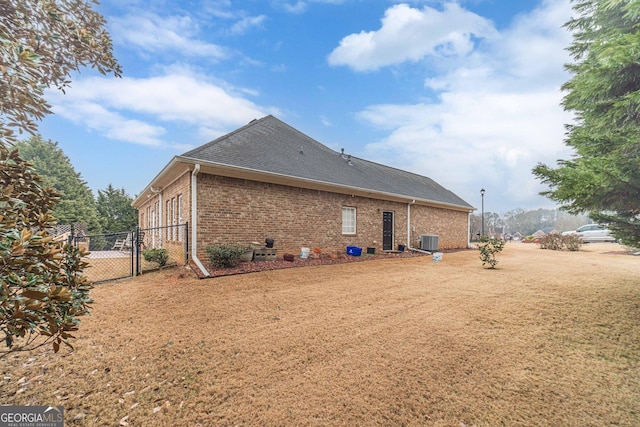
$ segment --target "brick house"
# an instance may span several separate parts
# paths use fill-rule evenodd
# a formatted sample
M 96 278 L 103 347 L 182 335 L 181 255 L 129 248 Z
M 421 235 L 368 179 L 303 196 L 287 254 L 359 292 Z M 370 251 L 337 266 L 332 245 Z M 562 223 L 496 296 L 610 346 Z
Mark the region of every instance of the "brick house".
M 188 238 L 191 259 L 206 276 L 207 272 L 200 260 L 207 260 L 206 247 L 210 245 L 263 243 L 268 238 L 273 239 L 279 255 L 289 252 L 298 255 L 302 247 L 320 248 L 324 251 L 345 250 L 346 246 L 373 247 L 379 251 L 397 249 L 399 244 L 410 248 L 419 248 L 419 234 L 438 235 L 439 249 L 466 248 L 469 244 L 469 214 L 475 209 L 456 195 L 429 178 L 334 151 L 274 117 L 269 115 L 206 144 L 173 158 L 132 203 L 139 212 L 139 223 L 142 229 L 189 222 L 189 237 L 178 233 L 157 236 L 163 245 L 182 244 Z

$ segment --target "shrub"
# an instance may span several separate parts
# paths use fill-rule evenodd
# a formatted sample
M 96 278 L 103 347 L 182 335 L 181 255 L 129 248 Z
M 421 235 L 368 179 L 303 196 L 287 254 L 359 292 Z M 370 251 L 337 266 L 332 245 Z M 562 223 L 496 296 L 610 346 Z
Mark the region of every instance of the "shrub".
M 217 246 L 208 246 L 206 250 L 208 254 L 210 262 L 217 268 L 223 268 L 234 267 L 239 264 L 241 255 L 245 252 L 245 248 L 237 245 L 219 245 Z
M 566 248 L 570 251 L 579 251 L 582 246 L 584 242 L 583 241 L 580 236 L 579 236 L 575 234 L 572 234 L 563 236 L 563 242 Z
M 480 252 L 480 258 L 484 267 L 488 263 L 493 270 L 498 262 L 495 257 L 495 255 L 503 250 L 505 243 L 506 242 L 503 240 L 485 236 L 481 238 L 478 248 Z
M 168 254 L 167 249 L 147 249 L 142 252 L 144 259 L 149 262 L 155 262 L 161 267 L 165 266 L 168 260 Z
M 541 239 L 539 243 L 541 249 L 561 250 L 565 248 L 571 251 L 579 251 L 583 243 L 582 239 L 577 235 L 573 234 L 567 235 L 562 235 L 555 233 L 553 233 L 548 235 Z
M 564 240 L 562 235 L 558 233 L 550 233 L 541 239 L 539 243 L 541 249 L 562 250 L 564 246 Z

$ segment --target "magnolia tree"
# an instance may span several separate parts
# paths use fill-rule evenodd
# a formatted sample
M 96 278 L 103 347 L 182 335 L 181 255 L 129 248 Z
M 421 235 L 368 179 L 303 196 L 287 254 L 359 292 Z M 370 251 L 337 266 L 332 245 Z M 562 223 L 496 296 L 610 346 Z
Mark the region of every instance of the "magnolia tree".
M 34 135 L 37 130 L 36 122 L 52 112 L 44 97 L 44 90 L 54 87 L 62 91 L 71 84 L 70 74 L 88 65 L 103 74 L 110 73 L 120 76 L 120 68 L 112 53 L 112 42 L 106 30 L 104 18 L 91 8 L 99 2 L 92 0 L 86 1 L 60 0 L 41 1 L 37 0 L 5 0 L 0 3 L 0 80 L 0 101 L 2 105 L 0 121 L 0 140 L 4 146 L 15 141 L 15 134 L 26 131 Z
M 36 123 L 52 111 L 43 96 L 45 89 L 52 87 L 62 90 L 70 84 L 70 74 L 88 65 L 105 74 L 120 75 L 120 68 L 112 54 L 112 46 L 103 17 L 92 9 L 96 1 L 80 2 L 69 0 L 5 0 L 0 3 L 0 115 L 0 277 L 0 326 L 7 349 L 3 354 L 20 349 L 28 349 L 51 342 L 56 352 L 62 343 L 69 345 L 70 333 L 77 329 L 80 317 L 89 312 L 91 285 L 82 274 L 86 266 L 78 249 L 53 239 L 47 231 L 57 222 L 51 213 L 60 196 L 44 184 L 31 165 L 22 160 L 13 146 L 17 140 L 16 135 L 25 132 L 33 134 L 37 131 Z
M 72 245 L 54 240 L 46 231 L 55 226 L 56 219 L 48 213 L 58 201 L 58 195 L 51 188 L 42 186 L 40 177 L 34 173 L 30 165 L 19 158 L 17 150 L 9 151 L 0 146 L 0 286 L 0 328 L 4 335 L 7 352 L 18 349 L 29 349 L 51 341 L 57 353 L 61 343 L 69 344 L 70 332 L 77 329 L 79 317 L 88 313 L 91 301 L 89 295 L 91 285 L 81 273 L 87 265 L 82 259 L 83 253 Z M 47 337 L 41 341 L 35 340 L 41 336 Z
M 496 255 L 500 253 L 504 248 L 506 242 L 502 239 L 498 239 L 486 236 L 482 236 L 480 240 L 477 247 L 480 253 L 480 258 L 482 262 L 483 267 L 488 264 L 490 269 L 495 269 L 498 262 Z

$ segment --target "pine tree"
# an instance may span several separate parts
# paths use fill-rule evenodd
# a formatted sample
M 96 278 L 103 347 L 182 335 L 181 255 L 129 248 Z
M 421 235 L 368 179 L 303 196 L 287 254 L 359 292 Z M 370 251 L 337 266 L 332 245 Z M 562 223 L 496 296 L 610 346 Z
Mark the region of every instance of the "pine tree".
M 45 184 L 50 186 L 61 194 L 59 202 L 53 209 L 52 214 L 57 219 L 59 224 L 71 224 L 80 222 L 86 224 L 89 232 L 93 233 L 101 231 L 94 195 L 87 184 L 75 170 L 70 160 L 59 147 L 57 142 L 43 140 L 41 136 L 35 135 L 28 139 L 15 144 L 22 158 L 32 164 L 36 172 L 41 175 Z
M 572 213 L 587 213 L 596 221 L 608 224 L 614 235 L 629 245 L 640 247 L 640 0 L 578 0 L 573 4 L 577 17 L 570 20 L 566 25 L 573 33 L 573 42 L 569 49 L 574 61 L 566 67 L 574 76 L 562 87 L 567 93 L 563 101 L 564 109 L 575 113 L 575 124 L 568 125 L 565 144 L 575 149 L 575 156 L 569 160 L 559 160 L 555 169 L 540 163 L 532 172 L 551 188 L 542 194 L 560 203 L 564 209 Z
M 138 219 L 137 211 L 132 205 L 133 200 L 126 192 L 124 188 L 119 190 L 114 188 L 110 183 L 105 190 L 98 190 L 97 208 L 103 232 L 106 233 L 113 233 L 131 230 L 136 227 Z

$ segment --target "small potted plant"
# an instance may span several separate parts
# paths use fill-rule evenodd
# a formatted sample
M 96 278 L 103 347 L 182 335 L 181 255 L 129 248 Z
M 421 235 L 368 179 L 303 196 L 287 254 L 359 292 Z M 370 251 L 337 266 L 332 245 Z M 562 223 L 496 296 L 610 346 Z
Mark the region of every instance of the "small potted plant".
M 254 247 L 245 247 L 243 252 L 240 256 L 240 261 L 244 262 L 248 262 L 253 260 L 254 251 Z

